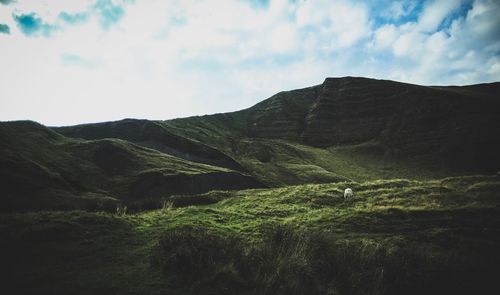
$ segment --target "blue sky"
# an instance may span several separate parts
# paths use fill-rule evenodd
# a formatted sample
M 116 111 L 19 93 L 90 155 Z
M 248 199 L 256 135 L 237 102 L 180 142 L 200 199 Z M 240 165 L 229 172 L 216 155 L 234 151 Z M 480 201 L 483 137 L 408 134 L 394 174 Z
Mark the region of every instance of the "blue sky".
M 32 119 L 48 125 L 64 125 L 130 118 L 164 119 L 237 110 L 248 107 L 280 91 L 321 84 L 325 77 L 360 76 L 421 84 L 444 85 L 459 85 L 500 81 L 500 0 L 387 1 L 307 0 L 248 0 L 179 0 L 175 1 L 159 0 L 0 0 L 0 120 Z

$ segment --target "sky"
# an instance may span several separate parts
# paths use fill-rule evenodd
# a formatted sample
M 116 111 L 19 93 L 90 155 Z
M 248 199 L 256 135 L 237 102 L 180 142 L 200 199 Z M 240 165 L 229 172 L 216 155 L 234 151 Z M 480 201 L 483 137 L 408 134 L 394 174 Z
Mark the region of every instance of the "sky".
M 279 92 L 321 84 L 326 77 L 358 76 L 399 81 L 425 85 L 462 85 L 500 81 L 500 0 L 387 1 L 363 0 L 212 0 L 0 0 L 0 121 L 29 119 L 51 126 L 70 125 L 127 118 L 166 119 L 233 111 L 246 108 Z

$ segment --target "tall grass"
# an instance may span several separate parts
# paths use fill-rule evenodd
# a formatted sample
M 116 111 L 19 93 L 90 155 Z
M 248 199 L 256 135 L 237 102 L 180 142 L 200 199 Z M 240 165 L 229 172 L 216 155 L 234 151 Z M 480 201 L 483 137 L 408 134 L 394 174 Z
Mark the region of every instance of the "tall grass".
M 167 284 L 197 294 L 439 294 L 469 294 L 473 292 L 483 292 L 495 285 L 493 267 L 486 256 L 477 255 L 472 258 L 470 249 L 459 247 L 442 251 L 424 243 L 414 243 L 401 238 L 394 238 L 378 240 L 363 239 L 351 240 L 340 239 L 331 233 L 307 230 L 282 225 L 263 230 L 262 240 L 248 241 L 224 234 L 188 227 L 179 228 L 163 234 L 151 257 L 151 264 L 161 271 Z M 498 254 L 489 258 L 498 261 Z

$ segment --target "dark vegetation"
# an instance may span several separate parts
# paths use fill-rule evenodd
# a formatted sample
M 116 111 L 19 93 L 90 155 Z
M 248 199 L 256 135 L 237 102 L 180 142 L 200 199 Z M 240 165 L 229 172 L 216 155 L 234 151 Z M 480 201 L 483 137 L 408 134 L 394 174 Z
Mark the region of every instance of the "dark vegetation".
M 189 227 L 172 230 L 160 237 L 159 243 L 152 256 L 152 267 L 160 269 L 165 280 L 174 287 L 181 288 L 190 286 L 189 290 L 195 293 L 218 294 L 464 294 L 478 293 L 485 294 L 495 289 L 496 267 L 499 257 L 495 250 L 482 245 L 450 245 L 456 237 L 446 233 L 439 237 L 440 241 L 414 242 L 415 238 L 401 239 L 386 239 L 370 241 L 362 240 L 344 240 L 334 234 L 280 226 L 263 231 L 263 240 L 253 244 L 243 242 L 234 237 L 228 237 Z M 440 245 L 436 246 L 432 243 L 444 243 L 444 247 Z
M 0 214 L 0 241 L 2 266 L 9 271 L 2 276 L 2 287 L 7 293 L 26 294 L 287 294 L 495 294 L 500 241 L 500 198 L 498 191 L 490 188 L 500 186 L 500 176 L 471 176 L 429 181 L 393 180 L 356 183 L 316 184 L 267 189 L 226 192 L 212 192 L 199 197 L 211 198 L 212 204 L 183 207 L 167 206 L 163 209 L 134 214 L 87 213 L 83 211 Z M 341 189 L 346 186 L 354 187 L 355 197 L 344 202 Z
M 428 87 L 385 81 L 349 77 L 326 80 L 322 85 L 280 93 L 248 109 L 237 112 L 164 121 L 126 120 L 66 127 L 50 128 L 28 121 L 0 123 L 0 259 L 2 263 L 0 290 L 1 294 L 497 294 L 500 257 L 500 148 L 499 83 L 454 87 Z M 342 194 L 346 186 L 353 189 L 355 197 L 345 200 Z

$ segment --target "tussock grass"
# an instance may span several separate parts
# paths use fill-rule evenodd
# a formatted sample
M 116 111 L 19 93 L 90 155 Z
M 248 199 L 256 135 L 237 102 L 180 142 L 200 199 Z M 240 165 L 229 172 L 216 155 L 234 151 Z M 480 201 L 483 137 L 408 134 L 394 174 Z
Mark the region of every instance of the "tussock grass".
M 167 206 L 159 210 L 123 215 L 77 211 L 65 212 L 49 212 L 0 215 L 1 259 L 10 271 L 4 288 L 17 288 L 19 294 L 49 293 L 56 294 L 105 294 L 111 292 L 121 294 L 376 294 L 460 294 L 483 293 L 496 286 L 496 266 L 500 261 L 500 198 L 493 178 L 477 176 L 428 181 L 398 179 L 380 181 L 301 185 L 278 188 L 237 191 L 216 191 L 194 196 L 177 196 L 171 200 L 165 199 Z M 354 197 L 344 201 L 342 193 L 346 185 L 354 189 Z

